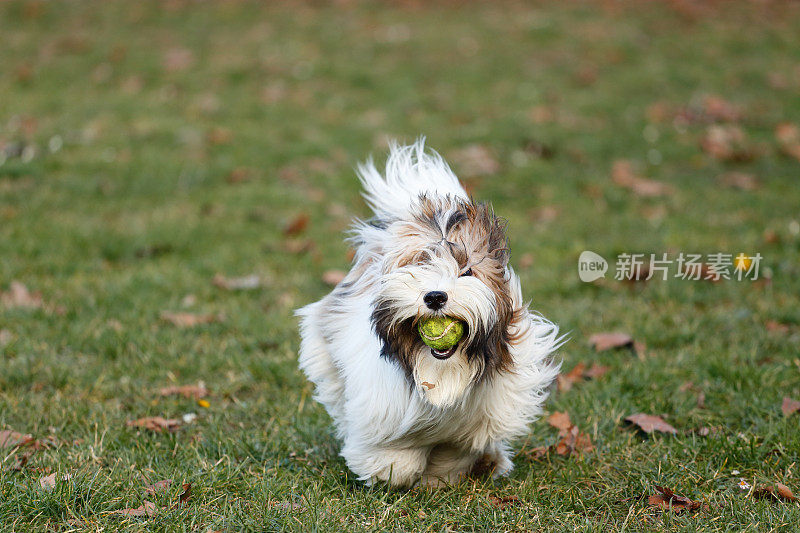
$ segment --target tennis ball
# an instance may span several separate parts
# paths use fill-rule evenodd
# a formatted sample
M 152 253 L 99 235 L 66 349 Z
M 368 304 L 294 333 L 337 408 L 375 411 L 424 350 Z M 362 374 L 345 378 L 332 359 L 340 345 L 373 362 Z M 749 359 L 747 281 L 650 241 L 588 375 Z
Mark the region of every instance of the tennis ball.
M 458 320 L 448 317 L 442 317 L 438 316 L 422 319 L 418 325 L 418 331 L 424 343 L 435 350 L 443 351 L 448 349 L 457 344 L 464 334 L 464 323 Z

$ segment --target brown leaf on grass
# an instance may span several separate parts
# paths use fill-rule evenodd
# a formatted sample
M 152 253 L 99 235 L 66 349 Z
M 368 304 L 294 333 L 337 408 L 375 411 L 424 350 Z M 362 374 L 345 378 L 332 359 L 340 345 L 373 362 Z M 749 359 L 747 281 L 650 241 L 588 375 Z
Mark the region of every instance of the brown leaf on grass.
M 228 145 L 233 141 L 234 133 L 231 129 L 222 127 L 215 127 L 206 133 L 206 143 L 213 145 Z
M 594 448 L 589 436 L 586 433 L 580 432 L 577 426 L 572 426 L 565 431 L 559 433 L 563 433 L 560 441 L 556 444 L 555 451 L 558 455 L 567 456 L 575 452 L 586 453 L 593 451 Z
M 344 280 L 346 276 L 346 272 L 339 270 L 326 270 L 322 275 L 322 281 L 326 284 L 330 286 L 336 286 Z
M 7 292 L 0 291 L 0 304 L 6 308 L 22 308 L 29 309 L 40 308 L 43 304 L 41 293 L 37 292 L 30 292 L 26 286 L 20 282 L 16 281 L 11 281 Z
M 783 153 L 800 161 L 800 128 L 792 123 L 785 122 L 777 125 L 775 131 L 775 136 Z
M 765 321 L 765 329 L 768 331 L 786 333 L 790 331 L 790 326 L 791 325 L 772 320 Z
M 645 432 L 649 434 L 655 431 L 664 433 L 677 434 L 677 430 L 672 426 L 664 421 L 661 417 L 657 416 L 639 413 L 626 417 L 625 421 L 635 425 Z
M 154 503 L 148 501 L 144 501 L 142 506 L 135 508 L 129 508 L 116 510 L 109 512 L 109 514 L 133 517 L 151 517 L 155 515 L 158 510 Z
M 146 417 L 129 421 L 125 424 L 129 427 L 136 427 L 159 433 L 160 432 L 175 432 L 181 427 L 181 420 L 177 419 L 166 419 L 157 415 L 156 417 Z
M 596 351 L 600 352 L 612 349 L 633 346 L 634 342 L 631 336 L 622 332 L 610 332 L 608 333 L 599 333 L 591 335 L 589 339 L 589 344 L 593 346 Z
M 741 119 L 741 113 L 737 107 L 721 97 L 714 95 L 707 95 L 703 101 L 703 111 L 711 120 L 718 121 L 736 122 Z
M 246 182 L 252 180 L 254 173 L 252 169 L 245 167 L 237 167 L 230 171 L 226 178 L 226 182 L 233 184 Z
M 783 414 L 787 417 L 791 415 L 796 412 L 800 411 L 800 401 L 795 400 L 788 397 L 784 397 L 782 403 L 782 407 L 781 407 Z
M 668 185 L 658 181 L 638 176 L 634 169 L 631 161 L 627 160 L 617 160 L 613 162 L 611 174 L 613 182 L 618 185 L 631 191 L 636 195 L 640 197 L 656 197 L 668 195 L 672 193 L 672 188 Z
M 551 448 L 550 446 L 541 446 L 533 448 L 525 454 L 533 460 L 537 460 L 547 455 Z
M 24 447 L 36 442 L 30 434 L 22 434 L 12 430 L 0 430 L 0 450 L 7 448 Z
M 215 286 L 228 290 L 234 291 L 237 290 L 251 290 L 259 288 L 261 285 L 261 278 L 256 274 L 232 278 L 228 278 L 223 275 L 218 273 L 214 277 L 212 281 Z
M 198 314 L 183 312 L 175 312 L 163 311 L 160 315 L 161 319 L 178 327 L 184 328 L 193 327 L 204 324 L 208 324 L 222 321 L 223 317 L 221 315 L 213 314 Z
M 461 171 L 458 175 L 468 178 L 495 174 L 499 172 L 501 168 L 499 163 L 495 158 L 490 149 L 485 146 L 477 144 L 473 144 L 452 152 L 451 157 L 457 164 Z
M 180 395 L 188 399 L 195 399 L 195 400 L 206 397 L 209 394 L 208 390 L 202 382 L 195 385 L 171 386 L 162 388 L 158 391 L 160 396 Z
M 292 238 L 282 241 L 282 249 L 287 252 L 293 254 L 298 255 L 314 251 L 316 244 L 310 239 L 299 239 Z
M 585 378 L 594 379 L 598 379 L 603 376 L 610 371 L 611 367 L 598 364 L 599 363 L 593 363 L 591 367 L 583 374 Z
M 743 172 L 734 171 L 732 172 L 728 172 L 718 176 L 717 181 L 722 185 L 726 187 L 747 191 L 753 191 L 760 188 L 760 184 L 757 178 L 751 174 Z
M 57 482 L 67 481 L 72 478 L 71 474 L 64 474 L 58 477 L 56 473 L 49 474 L 51 475 L 44 476 L 39 479 L 39 484 L 43 489 L 48 490 L 53 490 L 55 487 Z
M 665 510 L 670 509 L 677 514 L 681 513 L 685 510 L 694 511 L 702 509 L 709 510 L 708 505 L 691 499 L 683 496 L 677 495 L 671 489 L 656 485 L 655 487 L 659 494 L 652 495 L 648 497 L 648 505 Z
M 184 483 L 182 486 L 183 492 L 180 494 L 179 499 L 176 505 L 183 505 L 188 501 L 191 496 L 192 492 L 192 483 Z
M 571 389 L 573 385 L 584 380 L 591 379 L 596 379 L 601 377 L 607 373 L 611 368 L 593 362 L 592 367 L 587 370 L 585 363 L 579 362 L 571 371 L 565 374 L 559 374 L 557 381 L 559 391 L 565 392 Z
M 785 484 L 777 483 L 773 486 L 763 486 L 758 488 L 753 491 L 753 497 L 757 499 L 766 499 L 777 502 L 784 501 L 795 502 L 799 500 Z
M 571 422 L 569 414 L 566 412 L 553 412 L 547 419 L 547 423 L 561 432 L 569 430 L 573 425 Z
M 310 219 L 309 215 L 305 213 L 300 213 L 286 223 L 283 229 L 283 234 L 286 236 L 295 236 L 304 232 L 308 226 Z
M 172 485 L 173 481 L 172 479 L 164 479 L 145 487 L 145 495 L 153 495 L 166 490 Z
M 517 496 L 497 496 L 491 495 L 488 499 L 492 506 L 499 509 L 503 509 L 508 507 L 522 505 L 522 503 Z
M 716 159 L 723 161 L 735 161 L 742 162 L 749 161 L 755 158 L 756 154 L 750 145 L 744 132 L 739 126 L 731 125 L 713 125 L 708 127 L 704 136 L 700 142 L 701 148 L 707 153 Z
M 533 254 L 529 253 L 524 253 L 520 258 L 518 264 L 519 268 L 524 269 L 530 268 L 534 264 L 535 260 Z
M 564 392 L 565 392 L 571 389 L 574 383 L 583 380 L 585 369 L 585 365 L 583 362 L 579 362 L 570 372 L 563 374 L 559 374 L 557 378 L 558 390 Z
M 172 72 L 182 71 L 187 69 L 194 64 L 194 54 L 189 48 L 176 47 L 168 50 L 164 53 L 162 60 L 162 64 L 165 70 Z
M 564 412 L 555 412 L 547 418 L 547 423 L 559 430 L 560 441 L 555 446 L 551 447 L 557 455 L 568 456 L 575 452 L 591 452 L 594 448 L 588 435 L 580 431 L 571 421 L 568 413 Z

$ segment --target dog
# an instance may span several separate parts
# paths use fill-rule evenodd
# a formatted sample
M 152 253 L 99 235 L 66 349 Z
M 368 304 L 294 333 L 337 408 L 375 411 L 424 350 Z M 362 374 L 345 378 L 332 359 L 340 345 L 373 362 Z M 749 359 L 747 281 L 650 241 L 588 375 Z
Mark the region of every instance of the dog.
M 361 480 L 371 484 L 382 480 L 395 487 L 452 485 L 475 470 L 489 468 L 494 477 L 508 474 L 513 467 L 508 441 L 524 434 L 538 415 L 561 365 L 553 360 L 553 352 L 564 342 L 556 325 L 528 309 L 522 298 L 520 280 L 510 265 L 504 221 L 495 215 L 490 204 L 473 202 L 441 155 L 426 150 L 424 137 L 409 146 L 391 145 L 383 176 L 370 159 L 357 167 L 366 201 L 375 215 L 367 221 L 355 220 L 349 239 L 356 250 L 351 271 L 326 297 L 298 310 L 301 337 L 299 367 L 316 387 L 315 397 L 332 417 L 346 464 Z M 419 321 L 432 316 L 452 317 L 463 322 L 465 331 L 459 343 L 446 351 L 435 350 L 424 343 L 417 329 Z

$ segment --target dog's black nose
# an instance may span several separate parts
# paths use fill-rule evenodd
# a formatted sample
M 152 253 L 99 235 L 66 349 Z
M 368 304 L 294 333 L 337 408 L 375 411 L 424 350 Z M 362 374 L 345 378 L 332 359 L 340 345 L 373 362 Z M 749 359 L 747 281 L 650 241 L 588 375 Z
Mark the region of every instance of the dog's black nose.
M 423 300 L 427 307 L 433 310 L 437 310 L 442 308 L 446 302 L 448 298 L 447 293 L 440 291 L 430 291 L 424 295 Z

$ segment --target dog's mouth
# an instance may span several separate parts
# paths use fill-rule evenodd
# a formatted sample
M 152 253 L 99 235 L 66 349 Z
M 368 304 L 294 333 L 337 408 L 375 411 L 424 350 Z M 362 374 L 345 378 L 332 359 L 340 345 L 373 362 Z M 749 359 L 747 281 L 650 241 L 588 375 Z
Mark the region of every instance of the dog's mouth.
M 445 350 L 439 350 L 432 348 L 430 349 L 432 356 L 438 359 L 443 360 L 447 359 L 453 355 L 458 347 L 458 342 L 456 344 Z

